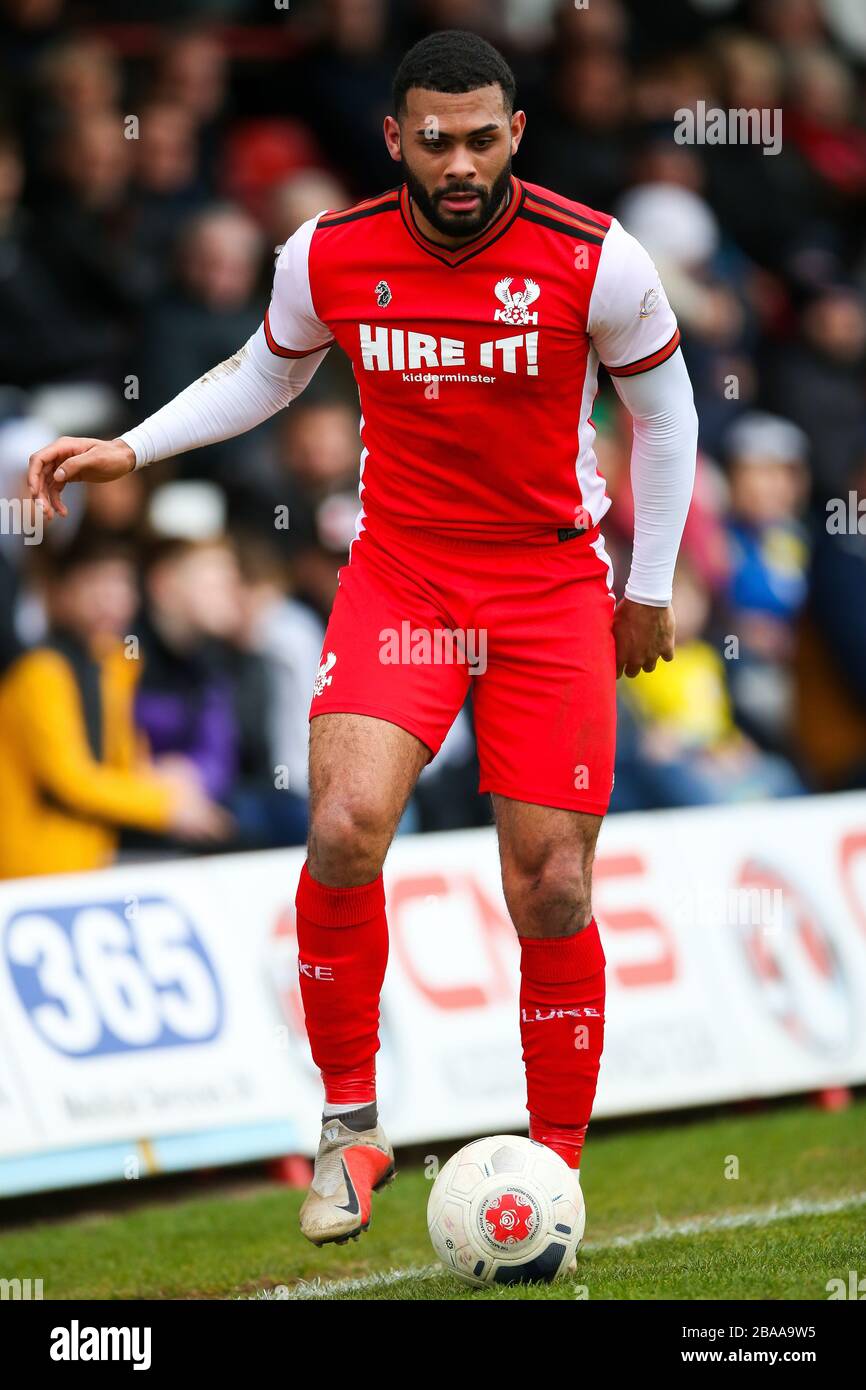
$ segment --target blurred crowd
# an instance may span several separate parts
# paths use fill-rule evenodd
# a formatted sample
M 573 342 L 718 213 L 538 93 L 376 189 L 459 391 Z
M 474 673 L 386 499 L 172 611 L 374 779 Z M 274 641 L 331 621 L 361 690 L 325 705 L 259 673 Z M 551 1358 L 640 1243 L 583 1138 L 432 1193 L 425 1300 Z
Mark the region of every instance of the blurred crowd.
M 0 6 L 0 499 L 0 876 L 95 866 L 116 856 L 300 844 L 305 834 L 307 709 L 328 611 L 356 520 L 359 455 L 357 393 L 348 363 L 332 352 L 300 400 L 252 433 L 102 486 L 69 489 L 70 517 L 35 544 L 10 523 L 28 454 L 60 433 L 114 437 L 238 348 L 262 321 L 278 249 L 306 218 L 392 186 L 399 177 L 380 136 L 394 67 L 406 46 L 434 28 L 464 27 L 486 35 L 510 58 L 529 125 L 514 171 L 618 217 L 653 254 L 678 317 L 701 424 L 697 485 L 675 586 L 679 647 L 675 663 L 621 685 L 615 811 L 688 805 L 866 786 L 866 501 L 866 300 L 866 6 L 859 0 L 588 0 L 155 0 L 5 0 Z M 401 829 L 428 830 L 487 823 L 490 810 L 479 794 L 469 705 L 408 806 Z M 628 569 L 632 513 L 629 421 L 605 378 L 596 411 L 597 451 L 613 504 L 604 526 L 620 592 Z M 781 110 L 782 149 L 766 154 L 759 143 L 682 144 L 675 112 L 705 107 Z

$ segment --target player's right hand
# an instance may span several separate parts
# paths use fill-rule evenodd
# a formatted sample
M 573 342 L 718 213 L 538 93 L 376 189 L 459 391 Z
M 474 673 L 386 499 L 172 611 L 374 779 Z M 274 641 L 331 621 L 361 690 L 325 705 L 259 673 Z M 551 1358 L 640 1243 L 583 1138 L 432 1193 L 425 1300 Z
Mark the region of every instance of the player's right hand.
M 61 498 L 63 489 L 69 481 L 102 482 L 114 480 L 133 470 L 135 466 L 135 456 L 131 447 L 119 439 L 108 441 L 86 438 L 64 436 L 30 456 L 28 470 L 28 484 L 32 498 L 43 510 L 47 520 L 52 520 L 56 514 L 65 517 L 69 513 Z

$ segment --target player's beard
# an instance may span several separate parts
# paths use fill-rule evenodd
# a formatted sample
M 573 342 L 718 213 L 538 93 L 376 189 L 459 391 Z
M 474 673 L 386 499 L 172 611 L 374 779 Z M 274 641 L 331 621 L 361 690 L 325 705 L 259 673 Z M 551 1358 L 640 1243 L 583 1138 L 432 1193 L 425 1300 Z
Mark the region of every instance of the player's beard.
M 511 155 L 488 190 L 475 184 L 450 185 L 431 196 L 404 159 L 403 164 L 405 179 L 411 197 L 430 224 L 439 232 L 450 237 L 474 237 L 484 229 L 500 209 L 509 187 L 511 175 Z M 440 198 L 459 193 L 472 193 L 479 197 L 479 209 L 470 215 L 444 213 L 439 206 Z

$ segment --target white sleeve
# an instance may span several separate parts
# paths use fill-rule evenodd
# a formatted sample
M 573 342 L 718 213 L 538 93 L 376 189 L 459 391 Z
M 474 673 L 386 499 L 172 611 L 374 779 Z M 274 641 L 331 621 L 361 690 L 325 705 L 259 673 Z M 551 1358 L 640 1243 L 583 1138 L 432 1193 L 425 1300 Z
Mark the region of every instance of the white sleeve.
M 121 436 L 136 455 L 136 470 L 164 458 L 234 437 L 261 423 L 294 400 L 310 381 L 334 340 L 328 328 L 318 320 L 313 309 L 308 270 L 309 247 L 317 217 L 301 226 L 285 245 L 277 262 L 271 303 L 262 325 L 237 353 L 208 372 L 147 419 Z
M 647 251 L 614 218 L 605 237 L 589 305 L 588 331 L 600 359 L 613 377 L 632 376 L 652 369 L 671 357 L 679 345 L 679 330 L 656 268 Z
M 605 237 L 589 307 L 588 330 L 597 354 L 609 371 L 618 394 L 633 417 L 634 435 L 630 470 L 635 514 L 632 565 L 624 595 L 635 602 L 662 607 L 670 603 L 674 568 L 692 492 L 696 459 L 697 421 L 691 385 L 679 345 L 679 329 L 653 261 L 641 244 L 614 219 Z
M 698 425 L 691 384 L 681 350 L 659 366 L 633 377 L 614 377 L 615 389 L 633 418 L 634 435 L 631 459 L 631 481 L 634 499 L 634 538 L 632 564 L 624 595 L 635 602 L 662 607 L 669 605 L 676 559 L 691 499 L 695 472 Z
M 317 317 L 313 303 L 309 267 L 310 246 L 321 212 L 299 227 L 284 245 L 276 264 L 271 301 L 265 320 L 268 345 L 277 356 L 296 357 L 330 346 L 334 340 L 331 330 Z

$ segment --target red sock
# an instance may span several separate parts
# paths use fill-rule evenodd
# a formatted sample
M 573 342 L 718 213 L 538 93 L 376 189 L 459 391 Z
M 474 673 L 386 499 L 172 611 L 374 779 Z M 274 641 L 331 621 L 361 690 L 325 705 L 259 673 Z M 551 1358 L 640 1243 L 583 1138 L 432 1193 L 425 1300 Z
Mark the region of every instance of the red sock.
M 379 1047 L 379 1000 L 388 954 L 388 937 L 382 874 L 370 883 L 355 887 L 327 887 L 313 879 L 304 863 L 296 897 L 300 985 L 311 1052 L 323 1078 L 327 1104 L 365 1104 L 375 1100 L 375 1055 Z
M 521 1033 L 526 1074 L 531 1138 L 554 1149 L 573 1168 L 579 1168 L 582 1147 L 594 1100 L 603 1045 L 605 989 L 605 958 L 594 918 L 585 929 L 567 938 L 541 939 L 521 938 Z

